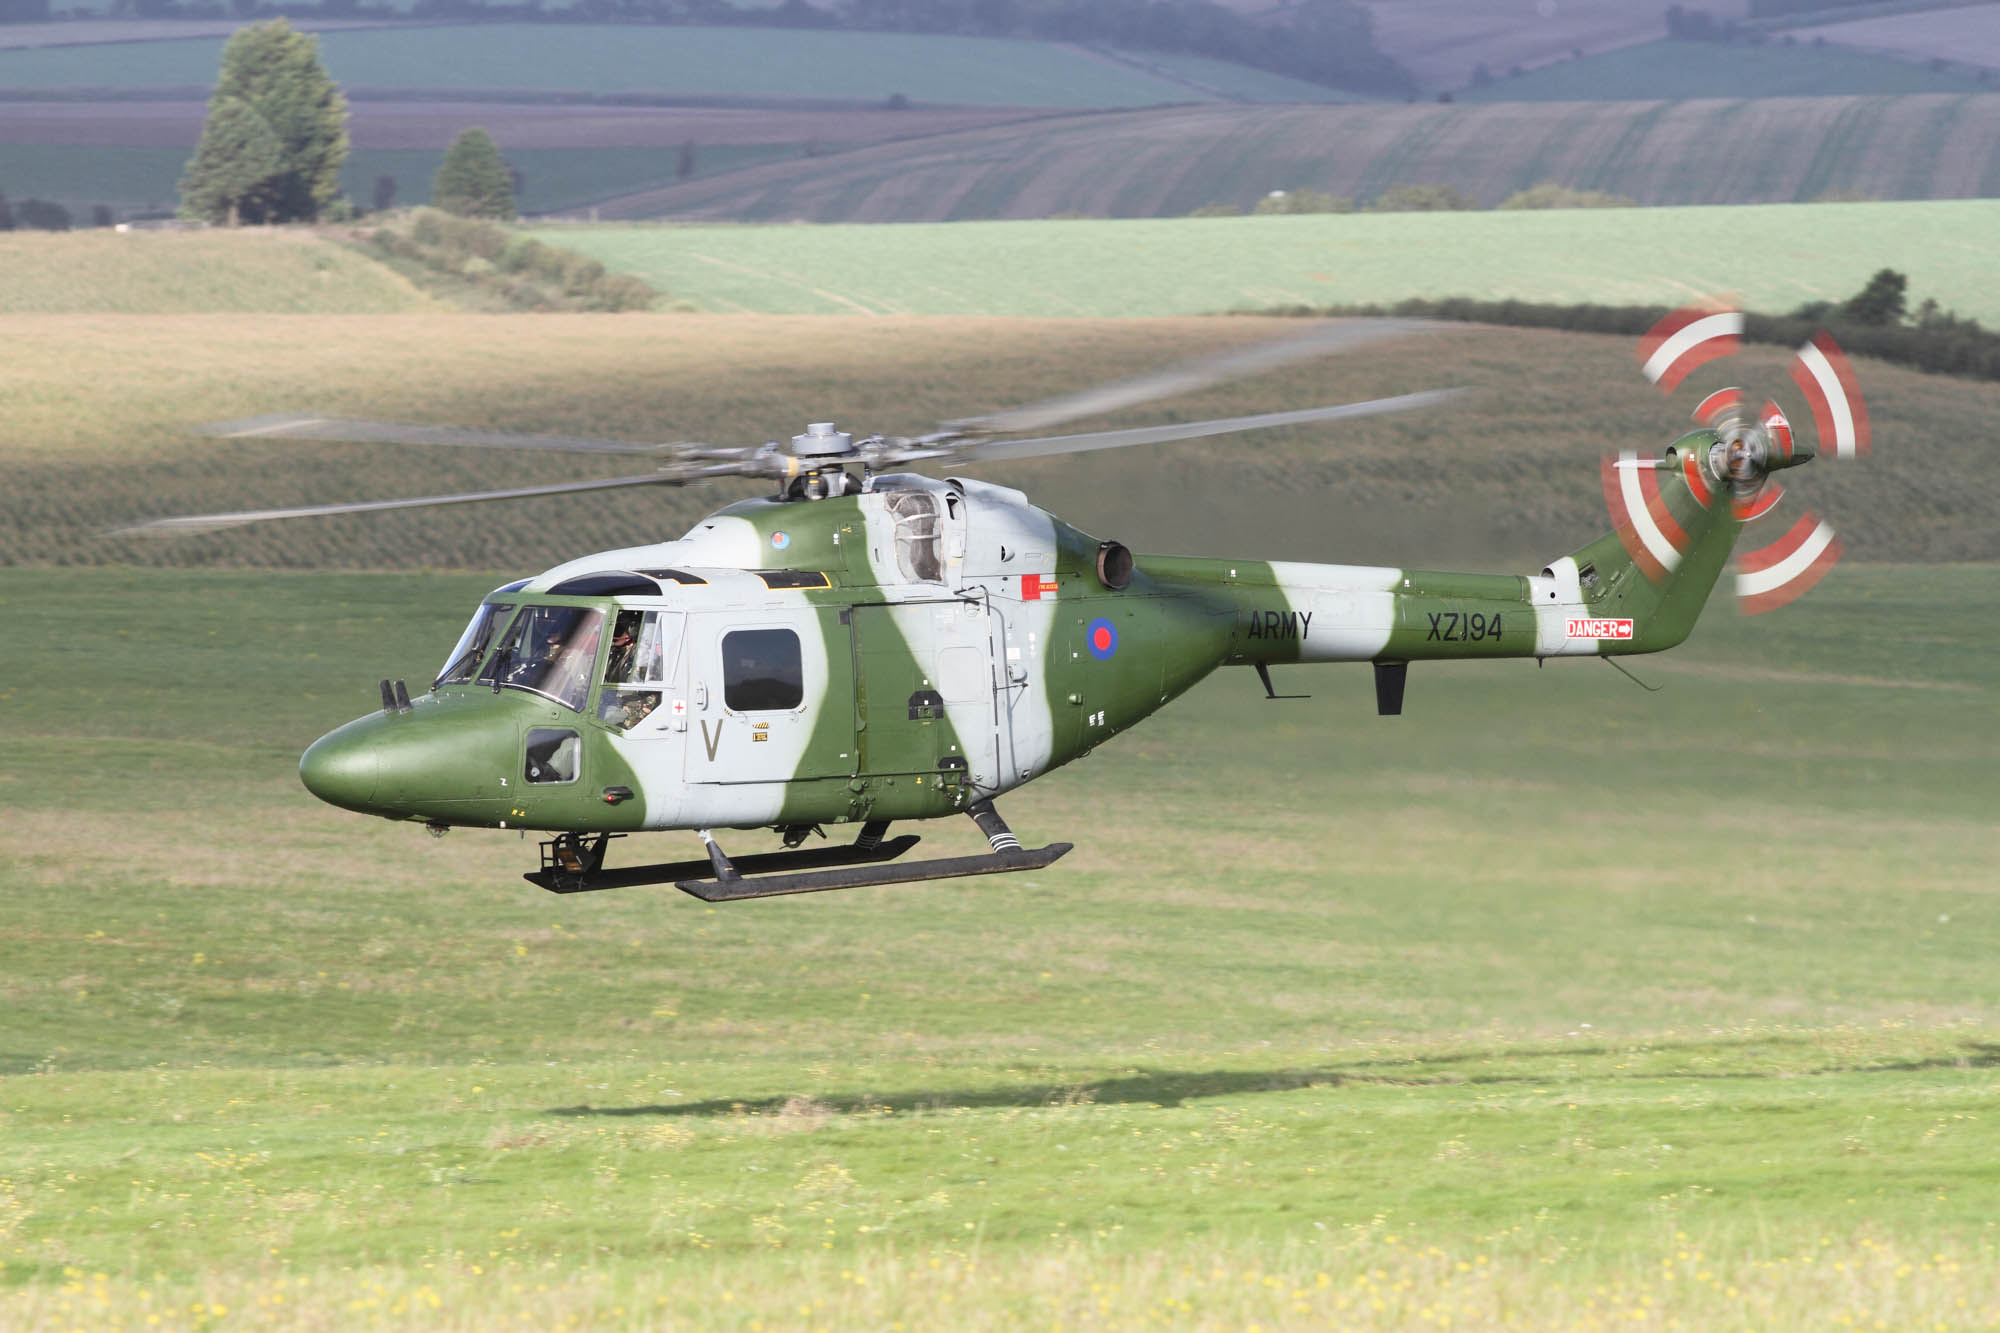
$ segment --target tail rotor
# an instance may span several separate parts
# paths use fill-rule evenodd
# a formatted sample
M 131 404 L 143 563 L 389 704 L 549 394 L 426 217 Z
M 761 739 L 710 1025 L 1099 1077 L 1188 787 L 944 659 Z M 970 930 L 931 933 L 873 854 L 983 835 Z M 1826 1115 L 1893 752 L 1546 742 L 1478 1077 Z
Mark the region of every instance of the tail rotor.
M 1872 446 L 1868 412 L 1849 361 L 1831 336 L 1821 330 L 1797 350 L 1789 375 L 1806 400 L 1817 445 L 1800 440 L 1789 417 L 1772 397 L 1756 402 L 1741 386 L 1712 391 L 1693 408 L 1693 421 L 1713 438 L 1703 451 L 1698 437 L 1678 444 L 1652 466 L 1678 466 L 1695 497 L 1707 506 L 1725 489 L 1735 518 L 1749 523 L 1771 513 L 1787 491 L 1772 475 L 1821 457 L 1848 459 L 1865 456 Z M 1809 509 L 1775 542 L 1737 556 L 1737 603 L 1744 614 L 1760 614 L 1795 600 L 1823 580 L 1844 550 L 1831 525 Z M 1637 354 L 1643 374 L 1665 394 L 1672 394 L 1697 368 L 1740 351 L 1745 319 L 1739 310 L 1688 307 L 1664 317 L 1639 342 Z M 1639 461 L 1605 468 L 1606 495 L 1615 521 L 1642 569 L 1672 568 L 1672 529 L 1659 521 L 1658 487 Z

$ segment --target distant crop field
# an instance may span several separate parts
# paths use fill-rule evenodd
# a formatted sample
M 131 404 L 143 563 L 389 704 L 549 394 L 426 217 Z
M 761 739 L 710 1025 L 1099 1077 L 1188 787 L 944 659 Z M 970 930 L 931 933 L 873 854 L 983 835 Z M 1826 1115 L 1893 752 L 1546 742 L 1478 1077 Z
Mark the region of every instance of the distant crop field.
M 1975 92 L 1994 87 L 1962 69 L 1934 70 L 1922 64 L 1864 52 L 1790 43 L 1779 37 L 1759 44 L 1698 42 L 1661 39 L 1545 65 L 1456 93 L 1467 101 L 1729 98 L 1753 88 L 1759 96 L 1889 95 L 1931 92 Z M 1920 20 L 1906 15 L 1887 22 L 1911 25 Z
M 1064 44 L 1003 39 L 762 29 L 594 25 L 485 24 L 328 32 L 318 35 L 323 59 L 333 77 L 348 87 L 619 92 L 883 101 L 898 93 L 915 101 L 1020 106 L 1127 107 L 1203 99 L 1188 87 Z M 196 38 L 81 47 L 0 50 L 0 85 L 21 89 L 182 87 L 213 84 L 219 64 L 221 38 Z
M 1310 188 L 1367 201 L 1397 183 L 1446 182 L 1488 206 L 1542 181 L 1609 191 L 1652 205 L 1807 202 L 1832 194 L 1885 200 L 2000 196 L 2000 92 L 1976 96 L 1818 97 L 1642 102 L 1362 105 L 1335 107 L 1184 107 L 976 128 L 906 143 L 876 145 L 821 159 L 778 163 L 731 176 L 643 193 L 611 204 L 607 217 L 897 222 L 1087 215 L 1105 217 L 1178 216 L 1212 203 L 1248 210 L 1270 190 Z
M 1656 0 L 1600 0 L 1527 6 L 1467 4 L 1462 0 L 1363 0 L 1373 17 L 1377 44 L 1417 74 L 1431 90 L 1463 88 L 1479 65 L 1500 74 L 1517 65 L 1535 66 L 1569 57 L 1572 52 L 1599 53 L 1656 39 L 1664 33 L 1663 8 Z M 1745 18 L 1749 0 L 1707 0 L 1698 7 L 1721 21 Z
M 1732 292 L 1753 309 L 1783 311 L 1810 300 L 1844 298 L 1885 265 L 1907 273 L 1913 301 L 1928 296 L 1988 324 L 2000 323 L 2000 256 L 1988 242 L 2000 224 L 2000 200 L 1913 203 L 1024 222 L 804 227 L 622 226 L 544 228 L 534 234 L 593 255 L 613 269 L 638 273 L 679 300 L 717 311 L 1133 316 L 1394 301 L 1405 297 L 1459 295 L 1555 302 L 1674 303 L 1699 295 Z
M 1994 71 L 1994 83 L 2000 83 L 2000 4 L 1988 3 L 1952 7 L 1924 13 L 1919 22 L 1906 15 L 1861 19 L 1796 29 L 1799 40 L 1823 38 L 1828 42 L 1874 52 L 1892 52 L 1911 59 L 1940 60 L 1955 65 L 1980 65 Z
M 42 198 L 65 204 L 81 224 L 94 204 L 106 204 L 120 217 L 137 212 L 171 213 L 177 208 L 179 181 L 193 147 L 0 143 L 0 181 L 13 199 Z M 505 159 L 522 174 L 516 204 L 525 214 L 580 209 L 647 184 L 680 181 L 678 147 L 656 147 L 507 147 Z M 340 177 L 342 191 L 364 209 L 371 206 L 377 177 L 388 174 L 396 181 L 394 204 L 409 205 L 429 202 L 431 178 L 443 160 L 443 149 L 357 149 L 350 153 Z M 808 143 L 698 144 L 688 179 L 806 155 Z
M 117 233 L 101 229 L 64 234 L 17 231 L 0 233 L 0 317 L 51 312 L 146 314 L 165 312 L 281 312 L 343 314 L 436 310 L 438 304 L 386 267 L 307 232 L 286 231 Z

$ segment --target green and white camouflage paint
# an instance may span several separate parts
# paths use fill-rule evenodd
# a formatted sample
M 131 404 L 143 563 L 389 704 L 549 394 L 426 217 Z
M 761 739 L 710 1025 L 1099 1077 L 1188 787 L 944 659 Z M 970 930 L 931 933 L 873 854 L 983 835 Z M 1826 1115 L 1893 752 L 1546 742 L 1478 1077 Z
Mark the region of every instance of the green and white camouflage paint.
M 300 762 L 305 785 L 332 804 L 394 819 L 572 833 L 771 827 L 934 818 L 961 812 L 1088 753 L 1223 666 L 1577 656 L 1656 652 L 1685 640 L 1726 564 L 1741 523 L 1709 462 L 1714 431 L 1686 435 L 1635 492 L 1642 516 L 1530 576 L 1449 573 L 1379 567 L 1139 556 L 1084 534 L 1001 485 L 900 473 L 873 476 L 861 492 L 813 500 L 756 499 L 728 506 L 676 541 L 585 556 L 488 596 L 482 650 L 419 698 L 354 721 L 315 742 Z M 562 607 L 598 628 L 518 681 L 521 662 L 496 658 L 513 626 L 550 623 Z M 619 679 L 613 626 L 645 625 L 645 677 Z

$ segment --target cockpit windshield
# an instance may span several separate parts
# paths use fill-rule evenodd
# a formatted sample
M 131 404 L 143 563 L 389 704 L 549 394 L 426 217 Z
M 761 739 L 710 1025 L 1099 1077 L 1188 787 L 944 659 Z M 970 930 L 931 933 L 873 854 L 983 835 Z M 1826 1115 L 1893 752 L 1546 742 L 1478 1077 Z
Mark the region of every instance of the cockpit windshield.
M 434 688 L 442 683 L 471 681 L 499 629 L 505 624 L 514 607 L 512 603 L 487 603 L 480 606 L 432 684 Z
M 477 680 L 539 692 L 575 711 L 582 711 L 588 696 L 604 618 L 599 611 L 576 606 L 524 606 Z

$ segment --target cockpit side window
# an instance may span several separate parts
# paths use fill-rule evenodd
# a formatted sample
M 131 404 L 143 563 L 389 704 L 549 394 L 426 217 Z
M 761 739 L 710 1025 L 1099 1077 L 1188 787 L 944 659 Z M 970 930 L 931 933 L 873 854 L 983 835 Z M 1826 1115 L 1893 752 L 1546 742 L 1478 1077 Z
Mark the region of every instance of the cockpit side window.
M 683 617 L 680 613 L 623 609 L 616 614 L 602 679 L 606 687 L 600 694 L 597 717 L 617 730 L 631 731 L 659 709 L 666 681 L 676 668 L 681 645 Z
M 487 603 L 480 606 L 432 684 L 433 688 L 442 683 L 471 681 L 499 629 L 506 624 L 507 618 L 514 608 L 512 603 Z
M 617 615 L 603 679 L 609 684 L 657 684 L 664 680 L 666 664 L 661 613 L 620 610 Z
M 575 711 L 581 711 L 588 697 L 603 624 L 601 611 L 571 606 L 525 606 L 478 679 L 528 690 L 548 697 Z

